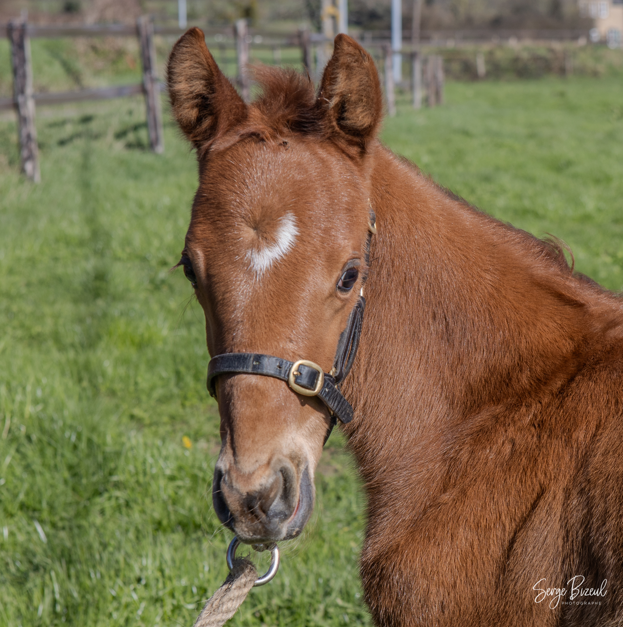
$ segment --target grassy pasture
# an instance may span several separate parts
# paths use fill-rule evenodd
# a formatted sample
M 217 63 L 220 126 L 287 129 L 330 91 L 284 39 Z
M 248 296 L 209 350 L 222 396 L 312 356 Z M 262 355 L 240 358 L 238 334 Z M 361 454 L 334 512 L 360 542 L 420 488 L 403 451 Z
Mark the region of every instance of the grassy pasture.
M 0 118 L 0 497 L 0 626 L 61 626 L 191 625 L 201 605 L 226 576 L 225 550 L 231 534 L 222 530 L 210 507 L 209 486 L 218 448 L 218 418 L 205 389 L 206 354 L 202 314 L 180 272 L 170 272 L 181 250 L 196 180 L 194 158 L 169 121 L 166 127 L 166 152 L 162 157 L 149 154 L 141 100 L 41 110 L 38 120 L 43 184 L 33 187 L 19 177 L 15 126 L 10 116 Z M 564 239 L 575 252 L 576 267 L 612 289 L 623 290 L 623 84 L 615 78 L 447 85 L 447 106 L 413 113 L 404 100 L 395 119 L 385 121 L 383 140 L 397 152 L 413 160 L 443 184 L 495 216 L 542 236 L 550 232 Z M 286 547 L 280 573 L 270 585 L 253 591 L 231 625 L 369 625 L 357 576 L 357 558 L 363 531 L 365 502 L 342 438 L 332 435 L 316 480 L 319 502 L 306 534 Z

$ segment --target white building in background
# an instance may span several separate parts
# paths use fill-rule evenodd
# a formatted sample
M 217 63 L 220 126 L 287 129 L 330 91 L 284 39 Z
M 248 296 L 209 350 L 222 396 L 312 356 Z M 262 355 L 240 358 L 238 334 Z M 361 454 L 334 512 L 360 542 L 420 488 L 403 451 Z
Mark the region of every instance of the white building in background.
M 591 31 L 591 39 L 594 41 L 607 41 L 611 47 L 620 47 L 623 37 L 623 0 L 580 0 L 579 4 L 581 16 L 590 17 L 593 21 L 593 28 Z

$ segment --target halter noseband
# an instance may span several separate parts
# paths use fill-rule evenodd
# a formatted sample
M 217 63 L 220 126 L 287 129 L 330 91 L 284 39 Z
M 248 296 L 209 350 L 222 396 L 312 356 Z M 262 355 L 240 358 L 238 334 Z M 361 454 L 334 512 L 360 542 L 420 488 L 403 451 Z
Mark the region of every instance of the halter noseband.
M 338 418 L 345 425 L 353 419 L 353 408 L 342 394 L 339 387 L 352 368 L 360 341 L 365 305 L 362 287 L 360 296 L 350 315 L 345 329 L 340 336 L 332 370 L 326 374 L 319 365 L 307 360 L 290 361 L 269 355 L 249 353 L 229 353 L 215 356 L 209 361 L 207 387 L 211 396 L 216 398 L 215 386 L 217 377 L 223 374 L 252 374 L 273 377 L 286 382 L 293 391 L 303 396 L 318 397 L 329 410 L 332 420 L 325 442 Z M 369 263 L 371 236 L 376 233 L 376 217 L 371 209 L 365 254 L 367 267 Z M 367 276 L 362 278 L 364 285 Z

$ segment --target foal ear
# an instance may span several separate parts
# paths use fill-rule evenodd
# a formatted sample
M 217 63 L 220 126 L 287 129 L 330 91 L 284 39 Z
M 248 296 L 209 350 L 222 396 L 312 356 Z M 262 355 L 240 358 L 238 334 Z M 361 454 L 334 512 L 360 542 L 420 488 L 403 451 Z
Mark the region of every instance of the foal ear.
M 319 105 L 325 108 L 325 116 L 333 131 L 352 141 L 359 143 L 362 147 L 376 135 L 382 119 L 383 102 L 378 73 L 373 59 L 356 41 L 343 33 L 335 38 L 333 55 L 324 71 L 319 94 Z
M 247 113 L 247 107 L 232 85 L 220 70 L 213 57 L 206 47 L 204 34 L 199 28 L 191 28 L 177 41 L 170 54 L 167 66 L 167 82 L 173 113 L 181 129 L 190 141 L 198 148 L 203 147 L 244 119 Z

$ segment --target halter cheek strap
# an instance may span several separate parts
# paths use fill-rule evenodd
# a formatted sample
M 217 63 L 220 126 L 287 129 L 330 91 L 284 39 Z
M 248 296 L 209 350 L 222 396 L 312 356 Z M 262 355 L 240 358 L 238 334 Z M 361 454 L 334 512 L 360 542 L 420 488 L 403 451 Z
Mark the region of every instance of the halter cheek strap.
M 353 418 L 353 408 L 341 393 L 339 386 L 351 370 L 357 353 L 362 329 L 365 304 L 362 286 L 362 293 L 350 315 L 345 330 L 340 334 L 332 371 L 326 374 L 320 366 L 308 360 L 290 361 L 269 355 L 249 353 L 229 353 L 213 357 L 209 363 L 208 370 L 207 388 L 212 396 L 216 397 L 215 383 L 217 377 L 223 374 L 252 374 L 272 377 L 286 382 L 292 390 L 303 396 L 316 397 L 323 402 L 330 412 L 332 419 L 325 441 L 326 442 L 337 419 L 347 425 Z M 368 238 L 366 245 L 366 264 L 369 265 L 369 258 L 371 238 L 376 232 L 375 213 L 371 211 Z

